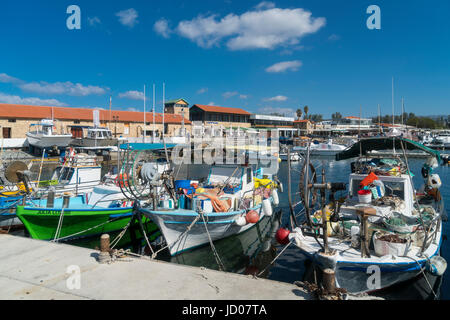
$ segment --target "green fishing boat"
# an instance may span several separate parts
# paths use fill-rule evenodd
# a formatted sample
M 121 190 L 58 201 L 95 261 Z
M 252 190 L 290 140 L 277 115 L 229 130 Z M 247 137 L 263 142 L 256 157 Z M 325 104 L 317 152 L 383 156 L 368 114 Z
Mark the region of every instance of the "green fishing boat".
M 47 207 L 47 199 L 31 201 L 31 204 L 26 206 L 18 206 L 16 212 L 17 216 L 22 222 L 32 238 L 42 240 L 49 240 L 68 241 L 86 237 L 90 237 L 122 230 L 130 221 L 133 217 L 132 225 L 139 224 L 139 222 L 133 215 L 133 206 L 128 206 L 122 207 L 118 206 L 106 207 L 93 206 L 87 203 L 84 196 L 71 197 L 67 207 L 63 209 L 63 198 L 55 198 L 53 206 Z M 148 237 L 151 242 L 161 235 L 156 225 L 147 218 L 143 216 L 142 221 Z M 137 236 L 141 236 L 140 231 Z

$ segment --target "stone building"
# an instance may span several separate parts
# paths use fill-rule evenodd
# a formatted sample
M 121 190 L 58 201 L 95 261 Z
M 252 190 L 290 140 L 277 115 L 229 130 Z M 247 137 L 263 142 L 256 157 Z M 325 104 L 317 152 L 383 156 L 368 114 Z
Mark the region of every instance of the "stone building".
M 72 132 L 81 126 L 93 126 L 93 113 L 94 109 L 82 108 L 39 106 L 8 104 L 0 104 L 0 125 L 3 138 L 25 138 L 31 124 L 37 123 L 42 119 L 55 119 L 56 132 L 60 133 L 68 133 Z M 145 127 L 147 137 L 151 136 L 154 131 L 156 136 L 160 136 L 164 130 L 166 136 L 170 137 L 183 135 L 182 128 L 184 124 L 186 132 L 190 132 L 191 128 L 191 122 L 178 114 L 169 113 L 164 115 L 164 127 L 163 124 L 163 115 L 160 113 L 155 113 L 155 125 L 153 125 L 153 113 L 146 112 L 146 124 L 144 127 L 144 113 L 142 112 L 111 110 L 99 110 L 100 120 L 100 125 L 109 128 L 116 137 L 143 137 Z

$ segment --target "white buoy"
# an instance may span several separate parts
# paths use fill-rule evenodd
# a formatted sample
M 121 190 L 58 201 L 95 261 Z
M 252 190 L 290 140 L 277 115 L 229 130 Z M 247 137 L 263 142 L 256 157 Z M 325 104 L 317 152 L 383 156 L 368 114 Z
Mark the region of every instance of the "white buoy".
M 281 193 L 283 193 L 283 185 L 280 181 L 278 184 L 278 187 Z
M 269 217 L 272 216 L 272 208 L 270 198 L 266 199 L 264 199 L 262 203 L 264 215 Z
M 239 216 L 235 221 L 235 222 L 238 226 L 242 226 L 241 227 L 246 225 L 247 223 L 245 216 Z
M 279 198 L 278 193 L 276 189 L 273 189 L 272 192 L 272 196 L 274 205 L 277 206 L 279 205 Z

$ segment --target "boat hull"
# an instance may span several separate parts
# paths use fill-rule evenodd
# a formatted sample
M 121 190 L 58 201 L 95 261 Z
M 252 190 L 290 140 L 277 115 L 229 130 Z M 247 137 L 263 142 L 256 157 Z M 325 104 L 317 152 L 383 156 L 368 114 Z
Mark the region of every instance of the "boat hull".
M 181 210 L 164 210 L 156 211 L 143 208 L 142 212 L 157 224 L 167 243 L 171 255 L 174 256 L 188 250 L 208 244 L 210 240 L 206 231 L 205 224 L 201 218 L 192 226 L 189 232 L 185 233 L 187 229 L 194 221 L 198 215 L 197 211 L 180 209 Z M 255 224 L 248 224 L 241 226 L 237 225 L 235 220 L 242 215 L 245 214 L 245 210 L 229 212 L 205 214 L 206 225 L 212 241 L 214 241 L 244 232 L 260 222 L 264 216 L 261 204 L 257 207 L 250 209 L 259 212 L 259 221 Z
M 322 255 L 315 254 L 319 249 L 312 237 L 306 237 L 307 241 L 303 243 L 297 241 L 297 246 L 308 258 L 316 263 L 321 269 L 329 268 L 334 270 L 336 283 L 337 287 L 344 288 L 350 293 L 356 294 L 361 293 L 368 293 L 388 288 L 396 284 L 410 280 L 418 276 L 426 266 L 427 258 L 431 259 L 434 255 L 439 255 L 442 238 L 442 224 L 436 237 L 438 241 L 431 243 L 425 251 L 423 257 L 418 257 L 418 251 L 401 257 L 393 256 L 387 256 L 381 257 L 373 256 L 370 258 L 361 258 L 359 252 L 347 248 L 337 240 L 335 245 L 330 238 L 331 248 L 341 252 L 332 257 L 324 259 Z
M 58 147 L 67 147 L 72 139 L 72 135 L 39 135 L 33 134 L 28 132 L 26 135 L 28 140 L 29 145 L 41 148 L 50 148 L 55 146 Z

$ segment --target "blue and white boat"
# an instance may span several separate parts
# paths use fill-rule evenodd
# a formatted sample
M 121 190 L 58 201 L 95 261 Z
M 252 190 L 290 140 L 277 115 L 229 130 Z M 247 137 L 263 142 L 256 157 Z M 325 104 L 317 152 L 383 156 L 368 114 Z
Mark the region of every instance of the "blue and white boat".
M 441 183 L 439 176 L 432 172 L 439 160 L 439 153 L 415 142 L 404 138 L 365 138 L 336 156 L 336 161 L 361 156 L 351 165 L 352 171 L 349 177 L 349 191 L 344 201 L 331 202 L 315 211 L 311 210 L 309 216 L 309 222 L 312 226 L 303 225 L 293 230 L 290 237 L 305 256 L 312 260 L 322 269 L 332 269 L 335 274 L 336 285 L 352 293 L 372 292 L 414 278 L 426 270 L 435 275 L 442 275 L 446 268 L 446 261 L 439 256 L 442 240 L 442 222 L 445 217 L 444 205 L 439 190 Z M 422 173 L 425 182 L 424 189 L 419 191 L 415 189 L 407 161 L 398 157 L 407 149 L 419 149 L 427 152 L 430 156 L 423 168 Z M 382 158 L 369 158 L 365 156 L 369 150 L 395 148 L 398 156 L 390 159 Z M 301 190 L 305 194 L 310 194 L 324 186 L 313 182 L 308 184 L 312 188 Z M 303 199 L 309 204 L 309 195 Z

